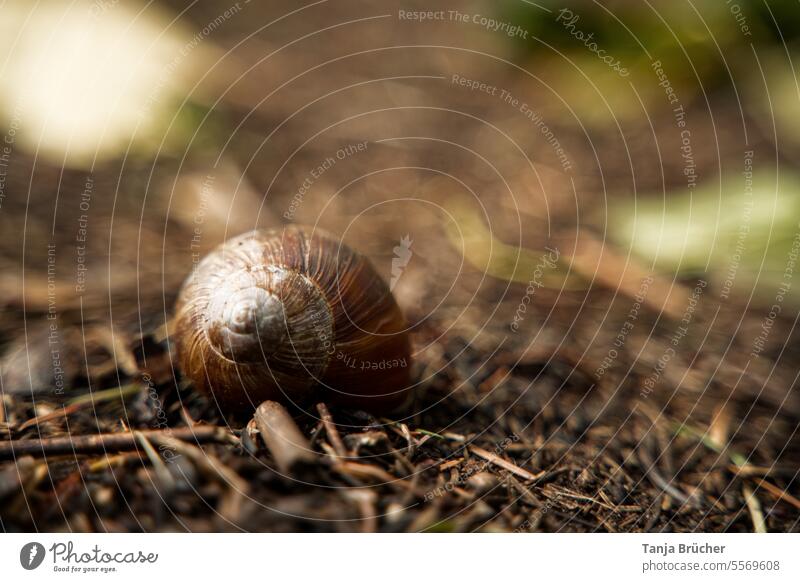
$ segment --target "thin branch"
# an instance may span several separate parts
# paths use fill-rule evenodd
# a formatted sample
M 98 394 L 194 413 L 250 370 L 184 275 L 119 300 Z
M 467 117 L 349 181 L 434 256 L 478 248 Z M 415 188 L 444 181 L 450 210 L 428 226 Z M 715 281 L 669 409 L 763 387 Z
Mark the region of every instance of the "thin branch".
M 212 442 L 231 442 L 233 436 L 228 430 L 215 426 L 195 426 L 170 429 L 68 436 L 39 439 L 28 439 L 5 441 L 0 441 L 0 461 L 26 455 L 39 456 L 86 455 L 138 450 L 141 446 L 137 441 L 136 432 L 148 438 L 166 436 L 187 442 L 207 443 Z

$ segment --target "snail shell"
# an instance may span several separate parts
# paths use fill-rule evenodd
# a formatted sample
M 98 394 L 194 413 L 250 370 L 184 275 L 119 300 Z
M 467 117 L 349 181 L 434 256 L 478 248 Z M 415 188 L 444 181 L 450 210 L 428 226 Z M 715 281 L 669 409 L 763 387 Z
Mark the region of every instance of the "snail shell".
M 205 257 L 185 282 L 178 299 L 176 321 L 177 355 L 182 372 L 201 390 L 212 397 L 223 412 L 251 411 L 266 399 L 303 404 L 317 399 L 381 413 L 398 407 L 409 397 L 410 345 L 404 317 L 387 286 L 367 260 L 329 234 L 316 229 L 292 226 L 283 229 L 251 232 L 232 238 Z

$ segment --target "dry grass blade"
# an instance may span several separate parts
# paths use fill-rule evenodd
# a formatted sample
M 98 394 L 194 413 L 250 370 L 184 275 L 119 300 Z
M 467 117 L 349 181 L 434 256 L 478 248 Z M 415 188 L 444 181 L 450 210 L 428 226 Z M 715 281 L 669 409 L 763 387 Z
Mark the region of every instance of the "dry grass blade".
M 800 509 L 800 502 L 797 498 L 764 479 L 758 479 L 757 482 L 758 487 L 763 489 L 773 495 L 776 499 L 781 500 L 793 506 L 798 509 Z
M 752 489 L 748 484 L 743 484 L 742 490 L 745 501 L 753 523 L 754 533 L 767 533 L 767 528 L 760 502 Z
M 34 417 L 20 424 L 17 430 L 23 431 L 32 426 L 68 416 L 91 405 L 94 405 L 119 399 L 123 400 L 137 394 L 141 391 L 141 385 L 135 383 L 124 387 L 114 388 L 93 393 L 86 394 L 72 399 L 67 405 L 60 409 L 47 414 Z
M 533 474 L 526 470 L 502 458 L 495 454 L 473 445 L 468 447 L 471 452 L 492 464 L 504 469 L 525 480 L 535 481 L 547 475 L 547 471 L 542 471 L 536 474 Z
M 378 482 L 408 491 L 413 489 L 413 485 L 406 481 L 396 477 L 379 467 L 372 465 L 350 461 L 336 463 L 333 467 L 339 473 L 362 480 L 370 480 Z

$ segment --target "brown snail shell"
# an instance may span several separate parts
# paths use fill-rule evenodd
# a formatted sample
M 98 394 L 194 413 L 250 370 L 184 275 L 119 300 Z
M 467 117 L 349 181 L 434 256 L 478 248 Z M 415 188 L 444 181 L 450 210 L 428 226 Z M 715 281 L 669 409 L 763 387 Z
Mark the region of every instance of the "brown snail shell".
M 387 286 L 367 260 L 332 236 L 318 229 L 290 226 L 283 229 L 250 232 L 230 239 L 204 258 L 184 284 L 177 302 L 176 327 L 177 354 L 181 369 L 196 387 L 213 398 L 223 412 L 252 411 L 265 399 L 304 404 L 316 399 L 382 413 L 397 408 L 408 399 L 410 382 L 410 346 L 405 319 Z

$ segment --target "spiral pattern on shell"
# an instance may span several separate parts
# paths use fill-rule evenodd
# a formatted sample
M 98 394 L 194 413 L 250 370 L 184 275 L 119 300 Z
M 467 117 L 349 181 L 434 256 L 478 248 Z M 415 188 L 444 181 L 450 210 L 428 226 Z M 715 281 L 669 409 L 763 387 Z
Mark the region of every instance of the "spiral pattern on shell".
M 394 409 L 408 399 L 410 348 L 405 319 L 386 285 L 368 261 L 330 235 L 319 230 L 293 226 L 271 231 L 253 231 L 229 240 L 205 257 L 186 281 L 178 298 L 175 335 L 180 368 L 197 388 L 211 396 L 223 412 L 249 411 L 267 399 L 303 404 L 317 399 L 378 412 Z

